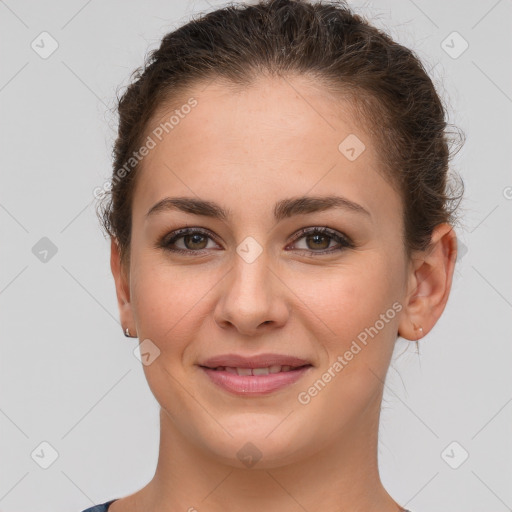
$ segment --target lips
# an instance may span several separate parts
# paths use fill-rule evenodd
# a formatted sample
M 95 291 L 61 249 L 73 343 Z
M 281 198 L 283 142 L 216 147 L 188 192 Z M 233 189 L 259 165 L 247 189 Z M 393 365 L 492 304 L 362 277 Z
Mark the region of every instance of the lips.
M 232 394 L 248 397 L 264 396 L 275 392 L 293 384 L 311 371 L 313 367 L 312 363 L 304 359 L 287 355 L 266 353 L 248 357 L 237 354 L 228 354 L 216 356 L 202 361 L 198 366 L 211 382 L 220 388 Z
M 282 371 L 290 371 L 305 366 L 312 366 L 312 363 L 304 359 L 293 356 L 267 353 L 248 357 L 237 354 L 228 354 L 216 356 L 205 360 L 198 365 L 212 369 L 220 369 L 228 371 L 233 370 L 237 371 L 238 375 L 245 375 L 256 374 L 259 372 L 253 373 L 243 372 L 244 369 L 259 370 L 269 369 L 269 373 L 276 373 Z M 277 371 L 276 372 L 276 367 L 280 367 Z M 240 369 L 243 373 L 238 373 Z

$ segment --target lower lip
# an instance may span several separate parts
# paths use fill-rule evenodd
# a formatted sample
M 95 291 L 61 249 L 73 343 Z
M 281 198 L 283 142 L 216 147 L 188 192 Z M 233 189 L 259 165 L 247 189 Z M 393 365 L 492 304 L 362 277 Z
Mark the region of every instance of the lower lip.
M 279 372 L 274 374 L 262 375 L 241 376 L 224 371 L 220 371 L 204 367 L 200 367 L 208 376 L 212 382 L 226 390 L 239 395 L 249 396 L 267 394 L 283 388 L 294 383 L 313 367 L 311 366 L 307 366 L 285 372 Z

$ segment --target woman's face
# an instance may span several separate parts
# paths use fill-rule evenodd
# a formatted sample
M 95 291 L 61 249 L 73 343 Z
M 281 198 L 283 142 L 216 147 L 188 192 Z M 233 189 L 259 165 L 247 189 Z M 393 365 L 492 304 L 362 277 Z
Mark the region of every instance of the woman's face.
M 156 129 L 174 113 L 168 109 L 152 121 L 154 146 L 144 158 L 133 202 L 131 257 L 123 324 L 136 330 L 146 356 L 144 369 L 150 388 L 169 419 L 168 425 L 181 439 L 230 464 L 241 467 L 252 450 L 260 468 L 290 463 L 334 444 L 357 439 L 357 432 L 374 432 L 383 385 L 397 335 L 401 306 L 407 292 L 408 265 L 402 243 L 402 205 L 398 194 L 379 172 L 380 161 L 373 142 L 342 100 L 335 104 L 333 98 L 300 78 L 278 79 L 262 78 L 250 88 L 236 92 L 217 82 L 194 88 L 181 104 L 193 97 L 198 104 L 181 112 L 168 132 Z M 211 380 L 212 371 L 202 367 L 208 359 L 229 354 L 250 357 L 265 354 L 299 357 L 311 365 L 291 378 L 284 371 L 268 376 L 237 377 L 228 369 L 216 378 L 235 386 L 229 389 Z M 151 208 L 168 197 L 211 203 L 200 216 L 188 206 Z M 319 207 L 326 196 L 344 198 L 334 207 Z M 327 232 L 299 234 L 303 228 L 327 228 Z M 300 197 L 320 199 L 316 202 L 293 202 Z M 173 233 L 186 228 L 192 230 L 173 239 Z M 224 210 L 225 219 L 212 214 Z

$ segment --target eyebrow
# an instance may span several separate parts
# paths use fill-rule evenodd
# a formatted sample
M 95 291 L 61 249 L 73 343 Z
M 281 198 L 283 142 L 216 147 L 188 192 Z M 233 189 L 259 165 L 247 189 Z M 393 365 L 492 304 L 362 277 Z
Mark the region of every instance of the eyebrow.
M 323 211 L 330 209 L 342 209 L 360 214 L 371 218 L 371 213 L 361 205 L 341 196 L 330 195 L 328 196 L 306 196 L 284 199 L 277 202 L 274 207 L 274 217 L 277 222 L 296 215 L 307 214 Z M 229 221 L 233 215 L 231 211 L 222 207 L 215 202 L 189 197 L 166 197 L 152 206 L 146 214 L 146 218 L 151 216 L 157 213 L 171 210 L 218 219 L 225 222 Z

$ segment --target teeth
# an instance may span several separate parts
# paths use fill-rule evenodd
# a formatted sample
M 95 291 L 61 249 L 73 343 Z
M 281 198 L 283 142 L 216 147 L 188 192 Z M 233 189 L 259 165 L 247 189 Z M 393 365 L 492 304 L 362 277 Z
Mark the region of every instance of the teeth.
M 287 372 L 292 370 L 292 367 L 289 365 L 271 365 L 273 366 L 262 368 L 253 368 L 255 369 L 245 368 L 221 367 L 216 368 L 217 371 L 225 371 L 229 373 L 236 374 L 241 376 L 258 375 L 264 375 L 273 374 L 281 372 Z
M 255 368 L 253 369 L 252 370 L 252 374 L 255 375 L 268 375 L 269 373 L 269 368 Z

